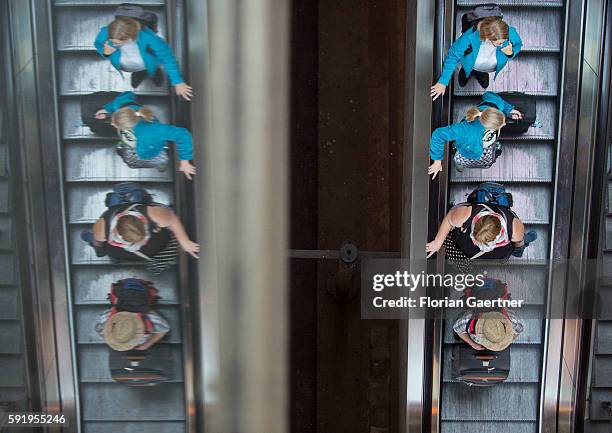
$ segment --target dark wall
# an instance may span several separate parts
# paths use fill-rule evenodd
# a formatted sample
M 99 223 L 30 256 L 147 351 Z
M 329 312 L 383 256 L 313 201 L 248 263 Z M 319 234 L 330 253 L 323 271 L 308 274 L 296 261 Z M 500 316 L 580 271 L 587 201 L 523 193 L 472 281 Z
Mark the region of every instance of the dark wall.
M 338 250 L 343 241 L 351 240 L 361 251 L 399 251 L 402 172 L 405 16 L 405 0 L 338 0 L 333 2 L 294 0 L 292 21 L 291 182 L 291 248 L 303 250 Z M 336 259 L 293 259 L 291 267 L 291 433 L 380 433 L 397 431 L 398 390 L 397 385 L 397 323 L 393 321 L 367 321 L 360 318 L 359 268 L 344 270 Z M 337 298 L 339 287 L 346 289 L 349 296 Z

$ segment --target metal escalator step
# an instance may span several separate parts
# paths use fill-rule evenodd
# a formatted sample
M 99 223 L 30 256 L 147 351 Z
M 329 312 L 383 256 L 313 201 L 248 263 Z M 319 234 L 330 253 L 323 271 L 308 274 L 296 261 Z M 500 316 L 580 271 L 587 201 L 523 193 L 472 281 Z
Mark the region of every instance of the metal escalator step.
M 511 8 L 506 10 L 502 8 L 504 15 L 504 20 L 510 25 L 516 28 L 523 42 L 522 55 L 526 50 L 549 51 L 554 51 L 558 52 L 560 49 L 560 41 L 559 34 L 562 30 L 561 15 L 560 11 L 553 13 L 548 9 L 536 8 Z M 456 16 L 456 34 L 461 34 L 461 16 L 472 8 L 461 5 L 458 9 Z
M 10 215 L 0 215 L 0 250 L 8 250 L 14 248 L 14 233 L 12 225 L 13 221 Z
M 4 142 L 0 142 L 0 177 L 6 177 L 10 174 L 8 148 L 8 144 Z
M 170 269 L 157 276 L 153 276 L 145 270 L 133 269 L 108 269 L 104 267 L 96 266 L 85 268 L 81 268 L 77 271 L 73 273 L 72 284 L 74 288 L 75 295 L 74 304 L 108 304 L 107 295 L 110 289 L 111 284 L 119 279 L 130 278 L 140 278 L 146 280 L 153 281 L 161 297 L 161 301 L 168 303 L 179 303 L 177 274 Z
M 442 389 L 442 408 L 441 417 L 443 421 L 454 420 L 499 422 L 504 421 L 536 421 L 536 415 L 538 411 L 539 387 L 537 383 L 510 383 L 497 384 L 490 387 L 470 387 L 462 383 L 446 383 Z M 526 369 L 531 366 L 522 366 Z
M 591 386 L 596 387 L 603 387 L 612 388 L 612 355 L 607 355 L 599 354 L 594 357 L 593 365 L 592 380 Z
M 0 213 L 3 214 L 9 213 L 11 210 L 11 202 L 9 194 L 9 185 L 8 180 L 4 178 L 0 178 Z
M 14 387 L 8 387 L 4 388 L 0 387 L 0 403 L 24 402 L 27 398 L 26 388 Z
M 509 136 L 504 134 L 502 128 L 501 143 L 509 143 L 520 142 L 530 140 L 529 147 L 532 140 L 554 140 L 556 132 L 557 106 L 555 98 L 536 98 L 536 121 L 542 123 L 542 127 L 538 128 L 530 127 L 528 131 L 524 134 L 516 136 Z M 464 118 L 468 108 L 476 104 L 480 101 L 480 97 L 458 97 L 454 99 L 453 117 L 455 121 L 459 121 Z M 478 95 L 482 94 L 481 90 Z
M 93 224 L 106 209 L 104 202 L 107 193 L 112 191 L 112 185 L 118 182 L 108 182 L 99 184 L 79 183 L 69 184 L 67 188 L 68 218 L 70 224 Z M 155 202 L 162 203 L 171 206 L 173 205 L 172 193 L 173 185 L 166 183 L 142 183 L 141 186 L 151 193 Z
M 16 261 L 13 252 L 0 251 L 0 285 L 15 285 L 16 281 L 15 274 Z
M 607 421 L 608 423 L 612 423 L 612 420 L 610 415 L 608 409 L 604 408 L 602 404 L 604 402 L 612 402 L 612 388 L 591 388 L 590 413 L 590 419 L 596 421 Z
M 60 76 L 59 89 L 61 95 L 82 95 L 100 91 L 132 91 L 130 73 L 123 73 L 115 69 L 110 62 L 104 59 L 94 52 L 63 52 L 59 57 L 57 61 Z M 168 95 L 168 84 L 166 78 L 159 88 L 148 78 L 138 87 L 137 92 L 143 95 Z
M 68 8 L 58 9 L 55 15 L 55 40 L 56 50 L 61 51 L 80 50 L 95 50 L 93 45 L 99 31 L 103 26 L 107 26 L 114 18 L 115 5 L 109 5 L 105 6 L 92 8 L 84 8 L 77 11 Z M 165 39 L 166 31 L 165 25 L 166 21 L 164 8 L 158 5 L 146 8 L 156 13 L 159 18 L 159 24 L 158 35 Z
M 3 374 L 0 374 L 0 394 L 3 388 L 10 387 L 21 387 L 25 386 L 25 381 L 23 359 L 22 354 L 14 355 L 0 354 L 0 370 Z
M 5 354 L 22 354 L 22 330 L 20 321 L 16 320 L 0 320 L 0 340 L 2 343 L 0 346 L 0 355 Z
M 77 327 L 77 340 L 79 344 L 105 343 L 102 337 L 96 333 L 94 327 L 97 316 L 106 310 L 110 306 L 96 305 L 92 306 L 86 305 L 81 305 L 76 308 L 75 314 Z M 179 343 L 181 340 L 180 307 L 173 305 L 159 305 L 156 309 L 169 323 L 171 330 L 162 341 L 170 343 Z
M 597 355 L 612 355 L 612 321 L 598 321 L 597 324 L 595 350 Z
M 513 184 L 506 187 L 507 191 L 512 193 L 514 201 L 513 209 L 525 224 L 549 224 L 549 212 L 551 204 L 551 191 L 548 185 L 544 184 L 535 184 L 531 185 L 525 184 Z M 450 201 L 456 204 L 465 202 L 466 196 L 478 186 L 478 183 L 463 183 L 450 185 Z M 492 180 L 495 178 L 488 178 Z
M 494 81 L 491 74 L 488 90 L 493 92 L 512 91 L 520 91 L 531 95 L 548 96 L 557 96 L 557 80 L 559 72 L 559 58 L 558 53 L 540 52 L 524 52 L 506 65 Z M 458 74 L 454 74 L 454 92 L 456 96 L 469 95 L 481 95 L 484 91 L 475 79 L 469 80 L 465 87 L 460 87 L 457 80 Z M 532 77 L 538 77 L 537 81 Z
M 607 249 L 612 249 L 612 218 L 608 217 L 606 218 L 605 219 L 605 231 L 606 229 L 605 236 L 605 244 Z
M 506 8 L 515 7 L 533 6 L 539 8 L 559 8 L 563 7 L 563 0 L 540 0 L 542 1 L 534 0 L 498 0 L 494 2 L 501 6 L 506 10 Z M 462 7 L 469 6 L 474 6 L 492 3 L 488 0 L 458 0 L 456 3 Z
M 122 0 L 54 0 L 54 5 L 62 7 L 75 6 L 79 7 L 82 6 L 92 6 L 98 8 L 101 6 L 115 6 L 126 2 Z M 161 6 L 165 5 L 165 0 L 139 0 L 137 3 L 140 5 L 145 6 L 152 5 L 157 6 Z
M 80 104 L 80 99 L 77 95 L 72 97 L 66 97 L 62 98 L 61 107 L 62 129 L 62 135 L 64 139 L 100 139 L 100 137 L 92 133 L 90 129 L 82 123 Z M 142 103 L 151 107 L 155 115 L 160 121 L 165 123 L 169 121 L 170 116 L 167 102 L 167 98 L 144 96 L 140 99 Z M 118 141 L 118 138 L 112 138 L 113 141 Z
M 129 387 L 121 384 L 111 383 L 82 383 L 80 398 L 82 405 L 82 416 L 84 421 L 96 420 L 121 421 L 179 421 L 185 418 L 184 392 L 182 383 L 164 383 L 151 387 Z
M 503 152 L 494 165 L 487 169 L 465 169 L 462 173 L 452 168 L 450 174 L 451 182 L 480 182 L 492 179 L 502 183 L 507 182 L 551 182 L 553 175 L 553 148 L 551 143 L 543 142 L 525 143 L 508 142 L 503 140 Z
M 467 432 L 490 433 L 536 433 L 538 429 L 537 421 L 516 421 L 512 422 L 504 421 L 480 422 L 458 421 L 445 421 L 441 427 L 441 433 L 463 433 Z
M 547 286 L 547 277 L 548 273 L 546 268 L 535 268 L 531 269 L 527 272 L 519 267 L 512 267 L 500 265 L 496 266 L 488 264 L 484 264 L 481 266 L 477 265 L 473 268 L 475 272 L 486 272 L 489 277 L 499 279 L 507 284 L 510 293 L 513 299 L 521 299 L 530 304 L 543 304 L 546 298 Z
M 155 422 L 131 421 L 126 422 L 109 420 L 100 422 L 92 421 L 83 422 L 83 433 L 110 433 L 108 431 L 126 433 L 185 433 L 185 423 L 182 421 L 159 421 Z
M 537 345 L 514 345 L 510 347 L 511 353 L 511 364 L 510 373 L 505 383 L 517 382 L 538 383 L 540 379 L 539 366 L 541 363 L 541 347 Z M 452 346 L 448 345 L 444 348 L 443 382 L 458 382 L 453 378 L 452 369 Z
M 542 319 L 523 319 L 520 310 L 515 310 L 518 316 L 522 318 L 524 329 L 514 343 L 516 345 L 538 345 L 542 343 Z M 462 311 L 457 310 L 453 312 L 448 311 L 450 320 L 445 320 L 445 325 L 444 344 L 464 344 L 458 337 L 456 339 L 452 328 L 455 320 Z M 531 316 L 536 313 L 526 311 L 524 316 Z M 530 309 L 528 306 L 526 310 Z
M 109 352 L 109 348 L 105 345 L 80 345 L 78 365 L 79 365 L 79 376 L 82 383 L 103 382 L 114 383 L 111 377 L 108 364 Z M 182 363 L 181 358 L 182 354 L 180 345 L 160 345 L 157 349 L 167 350 L 171 354 L 173 362 L 171 362 L 169 371 L 172 382 L 182 382 L 183 378 Z
M 151 182 L 173 182 L 174 166 L 171 162 L 163 172 L 156 168 L 134 169 L 127 166 L 116 152 L 114 143 L 108 143 L 102 145 L 95 143 L 91 144 L 66 144 L 66 181 L 71 182 L 128 181 Z
M 15 320 L 19 318 L 19 291 L 17 287 L 13 286 L 6 286 L 4 287 L 0 287 L 0 319 L 5 320 Z

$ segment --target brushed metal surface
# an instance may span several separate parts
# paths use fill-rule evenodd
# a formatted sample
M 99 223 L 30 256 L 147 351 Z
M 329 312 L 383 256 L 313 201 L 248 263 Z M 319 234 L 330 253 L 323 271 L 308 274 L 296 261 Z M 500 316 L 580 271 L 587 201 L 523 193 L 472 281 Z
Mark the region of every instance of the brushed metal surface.
M 66 152 L 65 156 L 66 166 L 65 174 L 67 182 L 92 182 L 111 181 L 116 182 L 125 181 L 148 182 L 172 182 L 175 169 L 174 163 L 170 162 L 165 170 L 161 171 L 156 168 L 133 169 L 127 166 L 116 152 L 114 143 L 99 144 L 95 143 L 70 143 L 65 146 Z M 169 152 L 175 152 L 171 145 Z
M 66 8 L 61 8 L 57 9 L 54 17 L 56 30 L 55 37 L 55 42 L 56 50 L 60 51 L 73 50 L 95 50 L 93 45 L 98 33 L 103 26 L 107 26 L 114 18 L 115 5 L 109 5 L 92 8 L 82 8 L 78 9 Z M 165 10 L 162 6 L 164 2 L 160 2 L 159 6 L 151 6 L 146 9 L 156 13 L 159 19 L 158 30 L 158 35 L 165 39 L 166 31 L 166 23 Z

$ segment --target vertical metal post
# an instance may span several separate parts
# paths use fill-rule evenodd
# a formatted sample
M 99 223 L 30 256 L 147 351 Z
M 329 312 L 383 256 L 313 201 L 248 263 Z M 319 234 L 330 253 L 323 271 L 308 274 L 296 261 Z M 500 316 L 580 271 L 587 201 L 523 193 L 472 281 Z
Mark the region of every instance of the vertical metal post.
M 204 404 L 204 418 L 200 420 L 198 432 L 284 433 L 288 432 L 287 375 L 287 270 L 288 96 L 288 3 L 281 0 L 210 0 L 206 3 L 194 0 L 188 4 L 190 76 L 197 95 L 192 105 L 192 125 L 196 146 L 195 161 L 199 171 L 195 183 L 197 202 L 198 238 L 202 243 L 195 323 L 197 399 Z M 208 28 L 194 26 L 203 16 L 208 18 Z
M 401 253 L 403 258 L 410 260 L 410 272 L 415 273 L 425 271 L 425 245 L 427 241 L 428 201 L 429 179 L 426 168 L 429 164 L 428 142 L 430 137 L 431 113 L 432 102 L 429 94 L 433 73 L 435 3 L 430 0 L 418 0 L 407 5 L 406 47 L 406 125 L 404 155 L 402 231 Z M 425 359 L 425 319 L 410 319 L 400 322 L 400 376 L 401 380 L 400 397 L 400 432 L 421 433 L 423 426 L 423 419 Z M 416 291 L 415 296 L 425 295 Z

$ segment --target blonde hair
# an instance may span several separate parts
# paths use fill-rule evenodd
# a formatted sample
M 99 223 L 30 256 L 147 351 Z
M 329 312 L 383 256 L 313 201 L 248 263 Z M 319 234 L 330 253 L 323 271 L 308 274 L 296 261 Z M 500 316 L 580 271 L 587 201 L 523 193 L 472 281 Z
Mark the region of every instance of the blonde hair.
M 501 128 L 505 121 L 505 115 L 499 110 L 491 107 L 484 109 L 482 112 L 475 106 L 469 108 L 466 114 L 466 120 L 471 122 L 478 118 L 485 129 L 497 130 Z
M 474 227 L 474 236 L 477 241 L 481 243 L 487 243 L 491 242 L 495 240 L 499 234 L 502 228 L 501 222 L 497 217 L 490 215 L 485 215 L 477 221 Z
M 119 218 L 116 227 L 117 231 L 121 236 L 124 240 L 130 243 L 136 243 L 142 240 L 146 235 L 144 223 L 139 219 L 132 215 L 126 215 Z
M 140 119 L 150 122 L 154 120 L 154 116 L 152 110 L 149 108 L 144 106 L 136 110 L 130 107 L 125 107 L 118 110 L 112 114 L 112 121 L 113 125 L 120 130 L 125 130 L 132 129 L 137 124 Z
M 108 39 L 117 39 L 122 41 L 133 40 L 137 39 L 137 36 L 140 29 L 140 24 L 135 20 L 131 18 L 123 17 L 119 17 L 110 23 L 108 27 Z
M 481 20 L 478 27 L 480 35 L 480 39 L 483 41 L 487 40 L 492 41 L 503 39 L 508 39 L 509 28 L 507 24 L 501 18 L 497 17 L 488 17 Z

